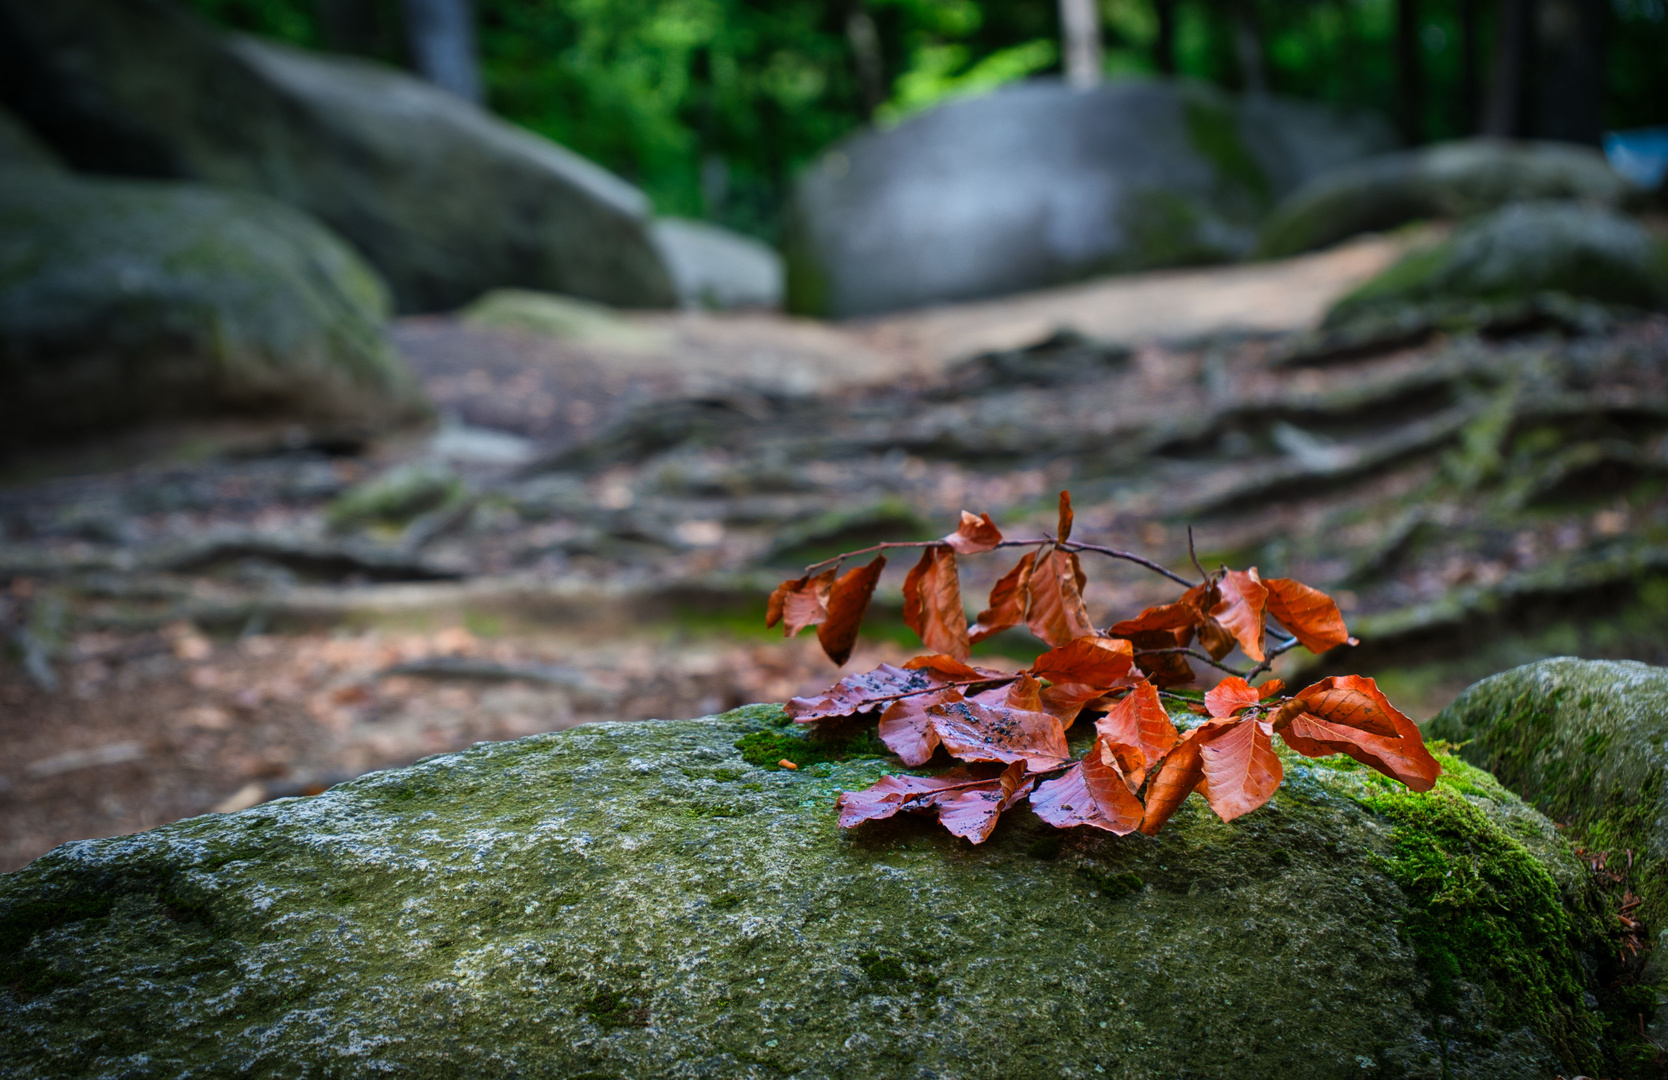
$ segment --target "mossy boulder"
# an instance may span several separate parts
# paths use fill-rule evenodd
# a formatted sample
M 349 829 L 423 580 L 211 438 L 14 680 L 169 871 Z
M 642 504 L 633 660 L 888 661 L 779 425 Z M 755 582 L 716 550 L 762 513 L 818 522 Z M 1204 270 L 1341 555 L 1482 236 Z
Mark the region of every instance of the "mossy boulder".
M 648 199 L 633 186 L 590 161 L 409 74 L 373 62 L 300 50 L 253 38 L 220 34 L 173 0 L 0 0 L 0 67 L 16 75 L 0 81 L 0 94 L 71 166 L 82 170 L 198 181 L 257 191 L 316 216 L 354 245 L 387 278 L 401 311 L 454 309 L 495 286 L 523 286 L 632 306 L 672 306 L 679 300 L 670 269 L 657 247 Z
M 1521 201 L 1570 200 L 1616 208 L 1636 193 L 1596 149 L 1565 143 L 1512 141 L 1490 138 L 1476 138 L 1388 154 L 1353 163 L 1312 179 L 1282 201 L 1262 227 L 1257 253 L 1266 257 L 1283 257 L 1332 244 L 1360 233 L 1387 230 L 1420 219 L 1463 219 Z
M 1264 96 L 1239 100 L 1199 84 L 1128 79 L 1086 91 L 1048 80 L 1029 80 L 983 96 L 949 102 L 890 128 L 859 132 L 828 149 L 797 182 L 786 249 L 789 307 L 804 313 L 841 318 L 1037 288 L 1101 273 L 1230 260 L 1245 256 L 1255 244 L 1257 227 L 1279 198 L 1318 174 L 1394 147 L 1391 131 L 1374 117 Z
M 819 748 L 797 772 L 774 767 L 800 738 L 777 706 L 752 706 L 705 720 L 601 724 L 472 749 L 235 814 L 198 817 L 135 836 L 68 844 L 0 880 L 0 1076 L 336 1075 L 623 1077 L 1198 1076 L 1245 1078 L 1446 1077 L 1537 1080 L 1605 1066 L 1586 992 L 1592 939 L 1586 873 L 1545 818 L 1456 758 L 1435 792 L 1417 796 L 1352 764 L 1286 758 L 1287 784 L 1265 809 L 1225 826 L 1194 797 L 1158 839 L 1050 830 L 1019 809 L 979 848 L 915 818 L 839 832 L 833 798 L 893 770 L 866 739 Z
M 79 178 L 41 170 L 11 170 L 0 176 L 0 444 L 86 433 L 125 423 L 228 413 L 261 413 L 336 428 L 377 428 L 423 415 L 423 393 L 384 336 L 388 298 L 379 277 L 344 243 L 306 216 L 262 197 L 183 184 Z
M 1525 665 L 1477 683 L 1431 721 L 1428 730 L 1450 740 L 1464 740 L 1464 758 L 1493 772 L 1506 784 L 1565 826 L 1571 836 L 1590 850 L 1609 852 L 1613 866 L 1626 866 L 1628 851 L 1634 860 L 1627 885 L 1645 900 L 1636 914 L 1659 939 L 1648 981 L 1668 986 L 1668 963 L 1660 956 L 1668 942 L 1668 669 L 1630 661 L 1593 661 L 1562 657 Z M 1659 1042 L 1668 1037 L 1668 1006 L 1659 1006 L 1652 1034 Z
M 1531 202 L 1511 205 L 1468 222 L 1447 239 L 1411 253 L 1337 302 L 1324 319 L 1327 327 L 1387 319 L 1455 323 L 1496 321 L 1528 309 L 1580 302 L 1631 309 L 1668 308 L 1668 252 L 1646 228 L 1630 218 L 1601 207 L 1569 202 Z

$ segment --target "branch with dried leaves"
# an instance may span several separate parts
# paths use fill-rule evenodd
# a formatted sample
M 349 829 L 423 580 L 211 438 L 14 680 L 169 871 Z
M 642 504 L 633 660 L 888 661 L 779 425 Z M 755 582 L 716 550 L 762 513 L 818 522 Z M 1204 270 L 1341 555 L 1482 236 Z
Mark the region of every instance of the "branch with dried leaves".
M 1265 805 L 1284 779 L 1274 737 L 1308 758 L 1345 754 L 1419 791 L 1430 790 L 1441 770 L 1412 721 L 1393 707 L 1370 678 L 1331 676 L 1288 696 L 1279 678 L 1251 685 L 1279 656 L 1300 645 L 1316 653 L 1354 642 L 1333 599 L 1291 578 L 1262 579 L 1256 568 L 1205 573 L 1197 584 L 1139 555 L 1071 541 L 1073 514 L 1068 492 L 1060 492 L 1058 532 L 1039 540 L 1007 540 L 987 514 L 964 513 L 957 530 L 937 540 L 884 543 L 812 564 L 770 594 L 766 622 L 792 636 L 815 625 L 822 648 L 837 665 L 848 660 L 890 549 L 913 548 L 922 552 L 903 585 L 904 619 L 930 651 L 904 664 L 848 675 L 817 697 L 792 699 L 787 712 L 799 723 L 873 717 L 879 739 L 909 767 L 925 766 L 941 753 L 961 764 L 940 776 L 887 776 L 867 790 L 839 796 L 840 825 L 848 828 L 904 812 L 931 813 L 952 832 L 977 844 L 988 838 L 1003 812 L 1024 800 L 1050 825 L 1155 834 L 1195 790 L 1225 822 Z M 1085 605 L 1079 551 L 1097 552 L 1144 566 L 1187 587 L 1179 598 L 1099 630 Z M 988 605 L 969 624 L 962 601 L 958 559 L 1006 548 L 1029 548 L 991 590 Z M 970 665 L 970 645 L 1022 625 L 1051 648 L 1020 673 Z M 1196 678 L 1190 659 L 1230 673 L 1189 708 L 1209 718 L 1184 732 L 1177 729 L 1162 701 Z M 1083 714 L 1095 714 L 1095 741 L 1081 759 L 1070 755 L 1065 732 Z M 1222 662 L 1236 649 L 1255 665 L 1242 671 Z M 840 572 L 848 559 L 874 553 L 866 564 Z M 1271 621 L 1290 636 L 1271 636 Z

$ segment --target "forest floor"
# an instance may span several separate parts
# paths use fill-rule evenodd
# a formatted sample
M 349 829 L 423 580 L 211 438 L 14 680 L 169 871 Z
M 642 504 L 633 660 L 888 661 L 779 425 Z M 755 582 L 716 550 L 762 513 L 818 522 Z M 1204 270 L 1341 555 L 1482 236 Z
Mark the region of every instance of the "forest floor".
M 1476 676 L 1554 651 L 1668 661 L 1668 319 L 1540 323 L 1343 344 L 1311 329 L 1333 299 L 1387 264 L 1411 240 L 1373 238 L 1286 263 L 1155 273 L 836 326 L 760 314 L 624 315 L 610 332 L 555 337 L 440 316 L 400 320 L 394 339 L 425 381 L 443 419 L 437 428 L 374 441 L 244 423 L 137 433 L 15 461 L 0 485 L 0 622 L 12 648 L 0 667 L 0 871 L 17 868 L 62 841 L 134 831 L 193 814 L 315 791 L 353 775 L 492 740 L 598 721 L 691 716 L 818 689 L 838 676 L 810 639 L 785 642 L 762 628 L 764 592 L 806 562 L 881 539 L 918 539 L 948 532 L 961 508 L 990 512 L 1011 535 L 1047 528 L 1056 491 L 1069 485 L 1079 510 L 1076 538 L 1140 551 L 1178 569 L 1187 566 L 1186 527 L 1195 526 L 1202 559 L 1297 576 L 1336 593 L 1364 642 L 1347 660 L 1286 658 L 1284 673 L 1336 663 L 1377 676 L 1415 715 L 1428 715 Z M 1091 611 L 1121 619 L 1177 589 L 1123 565 L 1089 565 Z M 912 653 L 897 610 L 902 560 L 889 567 L 853 667 Z M 994 554 L 966 566 L 964 596 L 974 605 L 1007 564 Z M 984 654 L 1024 659 L 1036 646 L 1007 635 L 980 646 Z

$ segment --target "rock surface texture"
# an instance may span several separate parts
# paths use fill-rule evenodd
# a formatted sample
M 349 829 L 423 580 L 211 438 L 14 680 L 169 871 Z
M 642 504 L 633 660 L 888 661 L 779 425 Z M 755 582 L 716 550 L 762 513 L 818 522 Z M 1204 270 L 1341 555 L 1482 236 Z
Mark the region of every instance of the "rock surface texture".
M 263 197 L 169 182 L 82 179 L 30 168 L 0 175 L 0 430 L 4 441 L 88 432 L 126 423 L 235 411 L 272 414 L 330 425 L 372 429 L 423 415 L 423 393 L 385 339 L 386 287 L 360 257 L 316 221 Z
M 1325 319 L 1333 327 L 1365 317 L 1406 317 L 1411 310 L 1438 320 L 1455 317 L 1471 322 L 1507 319 L 1532 307 L 1584 301 L 1633 309 L 1668 308 L 1668 251 L 1643 225 L 1605 208 L 1564 201 L 1517 203 L 1470 221 L 1447 240 L 1413 252 L 1339 301 Z
M 414 1075 L 644 1077 L 1130 1076 L 1544 1078 L 1595 1061 L 1596 1017 L 1584 1002 L 1585 874 L 1544 817 L 1454 758 L 1438 790 L 1418 797 L 1353 765 L 1286 759 L 1287 784 L 1268 808 L 1227 827 L 1193 799 L 1158 840 L 1053 832 L 1019 811 L 981 848 L 911 820 L 840 834 L 832 798 L 892 768 L 863 756 L 789 772 L 751 764 L 734 747 L 739 738 L 792 739 L 776 706 L 753 706 L 704 720 L 599 725 L 476 748 L 233 815 L 196 818 L 132 837 L 68 844 L 0 882 L 0 1076 Z M 1487 907 L 1434 896 L 1447 870 L 1488 887 Z
M 824 154 L 799 182 L 788 249 L 789 303 L 797 311 L 843 317 L 1018 291 L 1102 272 L 1225 260 L 1243 256 L 1253 247 L 1256 226 L 1277 199 L 1319 173 L 1390 148 L 1393 141 L 1381 123 L 1272 99 L 1242 105 L 1202 87 L 1158 83 L 1121 83 L 1086 92 L 1047 82 L 1028 83 L 935 109 L 890 129 L 854 135 Z
M 1592 850 L 1633 851 L 1634 865 L 1629 886 L 1645 899 L 1639 915 L 1649 927 L 1668 933 L 1668 764 L 1668 669 L 1629 661 L 1594 661 L 1560 657 L 1523 666 L 1477 683 L 1430 722 L 1429 731 L 1440 737 L 1463 742 L 1466 759 L 1491 771 L 1555 819 L 1563 823 Z M 1659 1008 L 1654 1036 L 1660 1042 L 1668 1032 L 1668 1008 Z M 1668 981 L 1668 964 L 1656 962 L 1657 981 Z
M 1284 200 L 1263 227 L 1258 252 L 1274 258 L 1326 246 L 1360 233 L 1385 230 L 1423 218 L 1465 218 L 1521 201 L 1570 200 L 1617 208 L 1634 192 L 1629 182 L 1613 170 L 1599 151 L 1566 143 L 1523 143 L 1480 138 L 1389 154 L 1350 164 L 1312 179 Z
M 402 311 L 458 307 L 493 286 L 522 285 L 631 306 L 672 306 L 678 299 L 668 268 L 654 243 L 646 197 L 618 177 L 544 139 L 516 128 L 428 83 L 372 63 L 316 55 L 247 38 L 223 37 L 163 0 L 64 0 L 50 4 L 0 1 L 0 63 L 23 77 L 0 82 L 9 104 L 74 167 L 89 170 L 199 180 L 256 190 L 316 215 L 360 249 L 387 276 Z

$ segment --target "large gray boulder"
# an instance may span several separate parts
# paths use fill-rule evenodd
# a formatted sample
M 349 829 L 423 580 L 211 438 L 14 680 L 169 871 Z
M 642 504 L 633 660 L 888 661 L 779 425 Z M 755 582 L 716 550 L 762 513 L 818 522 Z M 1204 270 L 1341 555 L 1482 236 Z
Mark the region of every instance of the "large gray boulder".
M 1267 98 L 1239 102 L 1201 85 L 1125 81 L 1086 91 L 1037 80 L 942 106 L 890 129 L 860 133 L 827 150 L 797 183 L 787 252 L 790 306 L 799 311 L 843 317 L 1035 288 L 1095 273 L 1241 258 L 1251 250 L 1260 220 L 1279 198 L 1318 174 L 1393 147 L 1393 136 L 1377 119 Z
M 678 218 L 662 218 L 655 222 L 654 235 L 669 268 L 683 305 L 692 308 L 729 309 L 740 308 L 780 308 L 784 293 L 784 271 L 781 257 L 768 245 L 711 223 Z
M 1668 307 L 1668 252 L 1650 232 L 1634 220 L 1603 207 L 1571 202 L 1517 203 L 1469 221 L 1446 240 L 1411 253 L 1340 300 L 1325 317 L 1328 327 L 1370 320 L 1487 320 L 1553 299 L 1641 309 Z
M 1646 899 L 1640 915 L 1649 926 L 1668 936 L 1668 669 L 1631 661 L 1592 661 L 1562 656 L 1522 666 L 1475 684 L 1428 724 L 1428 733 L 1461 744 L 1464 758 L 1490 771 L 1593 848 L 1634 852 L 1632 888 Z M 1668 1005 L 1664 1006 L 1658 1037 L 1668 1036 Z
M 1574 200 L 1615 208 L 1635 192 L 1596 149 L 1566 143 L 1526 142 L 1478 138 L 1393 153 L 1346 165 L 1315 177 L 1286 198 L 1263 225 L 1258 254 L 1278 258 L 1325 246 L 1361 233 L 1386 230 L 1420 219 L 1459 219 L 1497 209 L 1510 203 L 1539 200 Z
M 0 443 L 15 444 L 37 437 L 81 434 L 124 423 L 229 412 L 264 413 L 333 427 L 376 428 L 424 415 L 423 393 L 383 335 L 388 306 L 385 286 L 359 256 L 315 220 L 261 196 L 168 182 L 92 179 L 36 169 L 0 170 Z
M 843 1078 L 1063 1076 L 1305 1078 L 1356 1076 L 1537 1080 L 1603 1066 L 1596 1016 L 1586 1003 L 1587 875 L 1546 819 L 1455 758 L 1438 790 L 1418 797 L 1353 765 L 1286 758 L 1287 784 L 1268 807 L 1227 826 L 1192 798 L 1159 839 L 1050 831 L 1019 809 L 979 848 L 915 819 L 839 833 L 832 799 L 893 769 L 872 756 L 812 765 L 841 744 L 806 746 L 776 706 L 754 706 L 704 720 L 597 725 L 473 749 L 236 814 L 199 817 L 136 836 L 66 844 L 0 883 L 0 1077 L 304 1075 Z M 791 754 L 807 765 L 794 773 L 773 766 Z
M 75 168 L 199 180 L 260 191 L 317 216 L 356 246 L 388 279 L 402 311 L 457 307 L 494 286 L 521 285 L 630 306 L 672 306 L 679 299 L 667 265 L 654 244 L 647 198 L 629 184 L 553 143 L 509 124 L 426 82 L 371 62 L 318 55 L 248 38 L 221 36 L 166 0 L 0 0 L 0 67 L 12 69 L 0 82 L 9 104 Z

